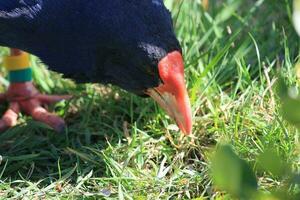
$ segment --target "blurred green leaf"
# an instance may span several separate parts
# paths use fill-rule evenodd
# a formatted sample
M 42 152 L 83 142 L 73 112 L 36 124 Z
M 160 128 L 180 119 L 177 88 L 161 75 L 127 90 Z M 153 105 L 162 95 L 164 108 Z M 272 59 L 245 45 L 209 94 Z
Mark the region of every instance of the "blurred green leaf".
M 300 11 L 300 0 L 294 0 L 294 10 L 296 11 Z
M 268 148 L 262 153 L 258 156 L 258 166 L 261 170 L 266 171 L 272 174 L 273 176 L 281 178 L 284 176 L 292 174 L 291 173 L 291 167 L 289 163 L 283 161 L 283 160 L 280 156 L 274 149 L 270 148 Z
M 248 163 L 237 156 L 229 145 L 220 145 L 217 149 L 213 157 L 212 162 L 212 173 L 214 182 L 219 188 L 228 192 L 232 195 L 238 198 L 247 199 L 251 199 L 251 198 L 257 190 L 257 183 L 256 178 L 251 168 Z
M 282 114 L 285 119 L 289 122 L 295 126 L 299 129 L 300 129 L 300 99 L 298 94 L 287 86 L 282 77 L 280 77 L 278 83 L 278 93 L 281 99 L 282 106 L 281 107 Z
M 294 25 L 296 30 L 299 36 L 300 34 L 300 0 L 294 0 L 294 4 L 293 19 Z

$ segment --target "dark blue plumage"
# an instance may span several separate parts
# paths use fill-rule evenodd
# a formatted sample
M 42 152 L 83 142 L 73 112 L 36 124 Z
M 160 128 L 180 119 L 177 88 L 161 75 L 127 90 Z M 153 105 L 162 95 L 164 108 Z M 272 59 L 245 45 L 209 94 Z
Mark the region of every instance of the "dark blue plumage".
M 168 52 L 181 49 L 173 31 L 171 16 L 169 12 L 164 6 L 162 0 L 0 0 L 0 45 L 22 49 L 37 56 L 53 70 L 60 72 L 71 78 L 81 82 L 89 82 L 112 83 L 137 94 L 142 95 L 145 89 L 158 86 L 160 79 L 158 73 L 157 65 L 160 59 L 166 56 Z

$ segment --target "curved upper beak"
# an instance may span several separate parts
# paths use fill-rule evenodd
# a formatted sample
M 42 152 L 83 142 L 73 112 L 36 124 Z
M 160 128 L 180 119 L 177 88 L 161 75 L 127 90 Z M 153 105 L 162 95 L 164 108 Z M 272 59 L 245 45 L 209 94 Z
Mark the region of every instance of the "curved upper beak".
M 184 68 L 183 59 L 181 53 L 176 51 L 170 53 L 160 61 L 158 65 L 159 73 L 160 77 L 163 82 L 159 87 L 153 88 L 147 90 L 146 93 L 154 99 L 169 115 L 169 116 L 175 120 L 178 126 L 184 134 L 189 135 L 192 131 L 192 115 L 189 97 L 186 88 L 184 78 Z

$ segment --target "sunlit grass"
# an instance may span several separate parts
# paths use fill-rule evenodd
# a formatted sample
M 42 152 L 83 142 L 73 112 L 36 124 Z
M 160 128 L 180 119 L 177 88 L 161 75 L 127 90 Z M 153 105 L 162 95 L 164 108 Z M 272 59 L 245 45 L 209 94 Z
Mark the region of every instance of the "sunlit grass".
M 229 143 L 237 153 L 254 167 L 256 163 L 255 157 L 271 145 L 279 152 L 282 158 L 292 163 L 296 171 L 300 168 L 297 154 L 299 147 L 298 132 L 282 119 L 279 107 L 280 103 L 275 88 L 277 75 L 280 70 L 291 86 L 297 84 L 293 66 L 299 53 L 299 40 L 292 26 L 291 15 L 292 1 L 283 1 L 261 0 L 257 1 L 233 0 L 220 1 L 210 0 L 206 12 L 200 1 L 165 0 L 172 11 L 177 34 L 183 48 L 186 66 L 186 78 L 193 108 L 194 120 L 194 131 L 192 137 L 184 138 L 172 128 L 173 122 L 151 99 L 142 99 L 113 87 L 87 84 L 80 86 L 68 80 L 62 80 L 59 74 L 46 71 L 37 59 L 33 59 L 34 67 L 35 81 L 41 91 L 49 93 L 71 93 L 77 97 L 69 102 L 62 102 L 51 108 L 66 119 L 68 126 L 65 134 L 58 135 L 40 123 L 32 121 L 29 117 L 21 116 L 18 126 L 0 135 L 0 154 L 3 158 L 0 167 L 0 199 L 46 198 L 61 199 L 83 198 L 90 199 L 187 199 L 191 198 L 216 199 L 231 199 L 213 186 L 210 175 L 210 154 L 216 143 Z M 277 179 L 268 173 L 257 173 L 259 186 L 262 191 L 270 191 L 282 183 Z M 0 55 L 4 55 L 7 49 L 1 48 Z M 6 105 L 2 104 L 1 111 L 5 111 Z

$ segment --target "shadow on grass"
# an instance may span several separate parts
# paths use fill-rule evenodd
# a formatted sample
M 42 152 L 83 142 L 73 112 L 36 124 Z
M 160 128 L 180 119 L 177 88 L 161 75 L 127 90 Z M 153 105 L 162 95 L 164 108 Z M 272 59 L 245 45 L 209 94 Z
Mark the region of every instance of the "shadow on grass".
M 125 139 L 127 129 L 124 125 L 133 123 L 136 119 L 140 126 L 144 127 L 153 113 L 151 110 L 155 109 L 154 103 L 147 104 L 147 99 L 143 101 L 139 98 L 116 89 L 106 88 L 100 86 L 86 85 L 81 85 L 75 90 L 71 92 L 76 97 L 69 102 L 63 102 L 50 109 L 56 111 L 59 115 L 64 117 L 68 126 L 64 133 L 56 133 L 44 125 L 25 116 L 20 117 L 20 125 L 0 134 L 0 154 L 2 157 L 2 163 L 0 163 L 0 180 L 12 182 L 16 180 L 24 180 L 32 182 L 37 182 L 44 179 L 42 183 L 46 185 L 54 181 L 59 180 L 63 175 L 75 171 L 70 176 L 72 180 L 76 180 L 77 176 L 89 173 L 92 169 L 94 176 L 101 177 L 108 176 L 105 167 L 106 165 L 100 155 L 92 152 L 94 150 L 100 153 L 109 148 L 116 147 L 121 141 Z M 6 106 L 1 106 L 1 111 L 4 112 Z M 142 119 L 145 115 L 149 119 Z

